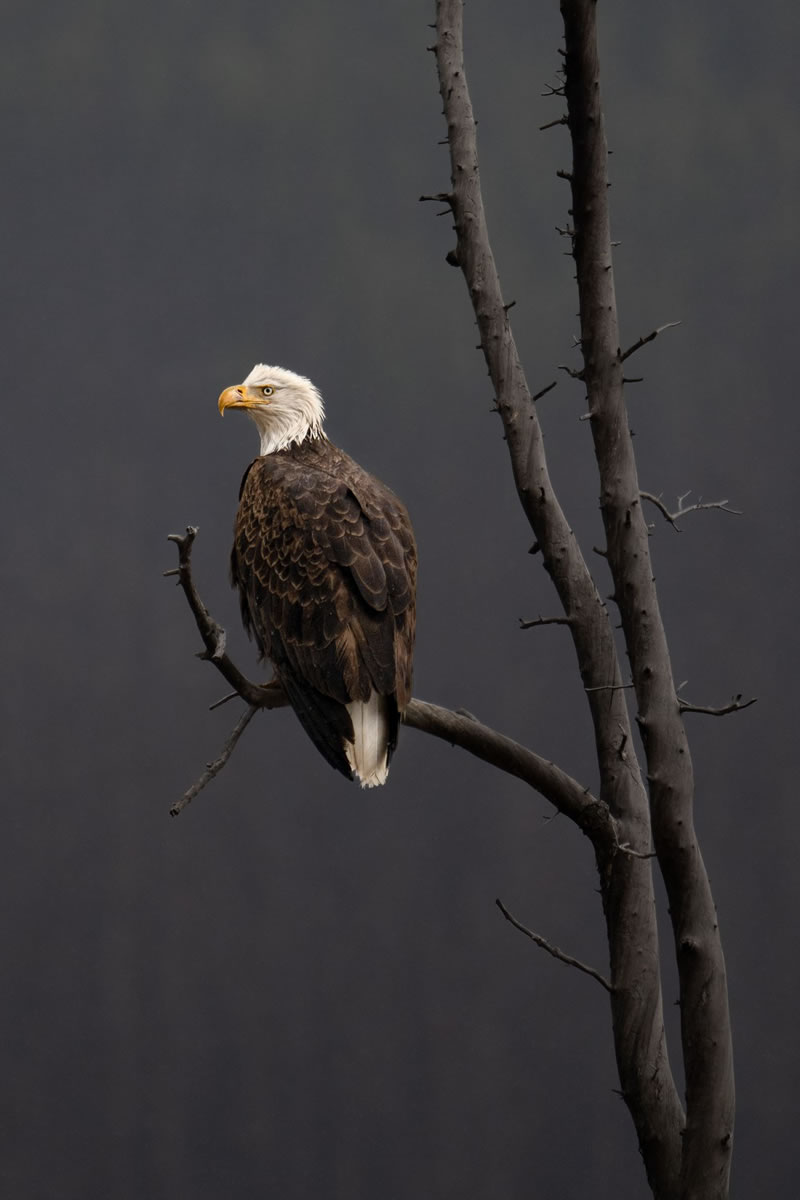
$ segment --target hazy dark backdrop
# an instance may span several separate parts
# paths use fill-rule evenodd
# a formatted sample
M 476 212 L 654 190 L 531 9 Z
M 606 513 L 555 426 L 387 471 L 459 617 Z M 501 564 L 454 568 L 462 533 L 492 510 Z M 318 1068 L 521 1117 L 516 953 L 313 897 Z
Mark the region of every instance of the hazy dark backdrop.
M 406 732 L 384 791 L 364 794 L 328 769 L 287 711 L 258 717 L 224 774 L 177 822 L 167 808 L 218 749 L 237 716 L 235 704 L 208 713 L 225 684 L 193 656 L 199 642 L 179 592 L 160 576 L 176 559 L 165 534 L 197 523 L 196 578 L 243 664 L 255 671 L 225 574 L 238 479 L 258 445 L 250 422 L 218 419 L 216 395 L 263 359 L 311 375 L 329 402 L 329 434 L 404 496 L 416 522 L 421 558 L 416 694 L 471 711 L 596 783 L 581 687 L 562 629 L 517 630 L 518 617 L 554 612 L 553 596 L 516 503 L 462 279 L 443 263 L 454 237 L 418 195 L 448 186 L 431 42 L 432 4 L 139 0 L 6 1 L 0 65 L 3 182 L 0 236 L 5 405 L 4 828 L 2 843 L 2 1176 L 8 1197 L 220 1200 L 224 1197 L 642 1197 L 646 1192 L 627 1112 L 616 1095 L 606 996 L 592 982 L 541 954 L 500 919 L 494 897 L 568 951 L 604 967 L 604 936 L 589 845 L 530 791 L 441 743 Z M 723 721 L 692 719 L 700 829 L 725 935 L 738 1054 L 737 1195 L 793 1195 L 797 1079 L 796 558 L 798 175 L 797 10 L 783 3 L 602 4 L 601 12 L 618 290 L 625 342 L 670 319 L 684 322 L 635 359 L 647 379 L 629 396 L 644 488 L 730 499 L 746 515 L 697 514 L 679 535 L 657 523 L 652 546 L 678 675 L 694 703 L 723 703 L 735 690 L 760 696 L 756 708 Z M 467 9 L 468 66 L 480 128 L 483 182 L 499 265 L 532 388 L 561 379 L 540 406 L 555 482 L 586 547 L 601 540 L 582 389 L 555 368 L 575 361 L 576 298 L 561 238 L 569 151 L 564 129 L 536 132 L 562 105 L 539 97 L 558 65 L 558 4 L 471 2 Z

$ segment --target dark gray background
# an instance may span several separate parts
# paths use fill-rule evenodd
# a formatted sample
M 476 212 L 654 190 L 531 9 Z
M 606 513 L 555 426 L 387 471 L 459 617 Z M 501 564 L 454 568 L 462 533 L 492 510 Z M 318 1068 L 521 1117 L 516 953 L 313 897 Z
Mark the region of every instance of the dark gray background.
M 422 554 L 416 694 L 475 712 L 595 785 L 588 717 L 563 629 L 518 630 L 517 618 L 556 610 L 516 501 L 461 276 L 443 263 L 453 234 L 417 196 L 448 185 L 427 4 L 139 1 L 6 2 L 0 53 L 4 390 L 4 827 L 2 841 L 2 1178 L 13 1198 L 432 1197 L 642 1197 L 646 1191 L 628 1115 L 616 1095 L 607 1000 L 596 984 L 543 955 L 501 920 L 494 897 L 562 947 L 604 968 L 604 935 L 589 844 L 530 791 L 442 743 L 406 732 L 384 791 L 364 794 L 329 770 L 287 711 L 258 717 L 222 777 L 176 822 L 167 808 L 225 740 L 237 706 L 207 712 L 226 687 L 205 663 L 180 593 L 160 575 L 175 562 L 165 534 L 197 523 L 196 578 L 244 667 L 256 671 L 225 576 L 238 482 L 258 443 L 249 421 L 218 418 L 215 397 L 262 359 L 311 375 L 328 400 L 330 435 L 407 499 Z M 797 10 L 776 0 L 691 3 L 601 5 L 618 291 L 625 342 L 670 319 L 684 322 L 633 360 L 647 381 L 628 394 L 645 489 L 727 498 L 746 515 L 696 514 L 681 535 L 657 523 L 652 543 L 677 676 L 694 703 L 723 703 L 735 690 L 759 696 L 756 708 L 723 721 L 692 718 L 699 825 L 725 935 L 738 1054 L 737 1195 L 791 1196 L 796 1175 L 796 561 Z M 467 50 L 494 246 L 532 389 L 561 378 L 540 406 L 554 478 L 586 549 L 601 539 L 582 389 L 554 369 L 575 361 L 576 297 L 555 225 L 565 222 L 567 134 L 537 131 L 562 105 L 539 97 L 557 66 L 558 4 L 472 2 L 467 9 Z

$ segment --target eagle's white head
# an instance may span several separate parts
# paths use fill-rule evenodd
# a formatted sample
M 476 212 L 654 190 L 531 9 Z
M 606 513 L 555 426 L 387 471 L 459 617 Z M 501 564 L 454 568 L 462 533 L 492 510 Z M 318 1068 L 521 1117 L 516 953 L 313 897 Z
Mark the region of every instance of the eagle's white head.
M 260 455 L 265 455 L 278 451 L 309 438 L 319 438 L 323 433 L 324 406 L 319 392 L 309 379 L 284 368 L 257 364 L 241 384 L 224 390 L 219 398 L 218 405 L 221 415 L 228 408 L 245 409 L 256 423 L 261 439 Z

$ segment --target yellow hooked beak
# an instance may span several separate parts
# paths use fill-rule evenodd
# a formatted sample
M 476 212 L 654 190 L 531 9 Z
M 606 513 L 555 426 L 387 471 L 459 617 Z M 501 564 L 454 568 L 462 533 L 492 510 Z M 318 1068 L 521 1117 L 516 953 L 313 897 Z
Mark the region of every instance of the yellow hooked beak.
M 218 405 L 220 414 L 224 416 L 224 411 L 229 408 L 239 408 L 250 409 L 263 402 L 261 396 L 254 393 L 254 389 L 242 385 L 238 385 L 224 390 L 219 396 Z

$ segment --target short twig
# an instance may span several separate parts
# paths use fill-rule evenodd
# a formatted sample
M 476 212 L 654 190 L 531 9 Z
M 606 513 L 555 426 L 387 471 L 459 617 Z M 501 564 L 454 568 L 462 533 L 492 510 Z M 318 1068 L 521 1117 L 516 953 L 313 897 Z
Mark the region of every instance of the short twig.
M 536 402 L 557 386 L 557 379 L 543 388 L 531 397 L 532 402 Z
M 673 328 L 681 324 L 680 321 L 666 323 L 654 330 L 648 335 L 640 337 L 638 341 L 628 348 L 627 350 L 620 354 L 620 362 L 623 362 L 634 353 L 645 345 L 652 341 L 660 334 L 668 329 Z
M 258 708 L 257 706 L 250 706 L 244 713 L 232 731 L 219 756 L 213 761 L 209 763 L 200 777 L 186 790 L 182 796 L 170 809 L 170 816 L 177 816 L 197 795 L 207 784 L 211 782 L 227 763 L 239 739 Z
M 742 702 L 742 693 L 734 696 L 728 704 L 720 707 L 714 707 L 695 705 L 678 698 L 679 709 L 681 713 L 690 712 L 714 716 L 722 716 L 745 709 L 757 702 L 757 696 Z
M 585 687 L 583 691 L 589 693 L 608 690 L 610 691 L 632 689 L 634 686 L 633 682 L 625 684 L 618 684 L 591 686 Z
M 672 513 L 659 497 L 646 491 L 640 491 L 641 498 L 648 501 L 658 508 L 664 517 L 679 533 L 683 531 L 676 523 L 678 519 L 692 512 L 716 509 L 734 515 L 742 515 L 742 511 L 731 508 L 727 499 L 711 502 L 705 502 L 701 500 L 691 505 L 684 506 L 684 502 L 691 492 L 685 493 L 678 498 L 678 508 Z
M 527 620 L 519 618 L 519 625 L 520 629 L 527 629 L 540 626 L 556 624 L 561 625 L 569 625 L 570 621 L 568 617 L 554 617 L 544 618 L 540 616 L 539 618 Z
M 562 115 L 562 116 L 539 127 L 539 131 L 544 131 L 557 126 L 568 124 L 568 118 L 566 114 Z
M 608 991 L 612 991 L 611 985 L 605 977 L 593 968 L 566 954 L 558 947 L 550 943 L 543 937 L 524 926 L 512 915 L 498 897 L 495 902 L 505 918 L 518 930 L 535 942 L 535 944 L 557 959 L 585 973 L 593 978 Z
M 657 857 L 656 851 L 644 852 L 638 851 L 634 849 L 627 843 L 617 843 L 616 849 L 621 852 L 631 857 L 642 859 L 649 859 Z

